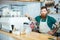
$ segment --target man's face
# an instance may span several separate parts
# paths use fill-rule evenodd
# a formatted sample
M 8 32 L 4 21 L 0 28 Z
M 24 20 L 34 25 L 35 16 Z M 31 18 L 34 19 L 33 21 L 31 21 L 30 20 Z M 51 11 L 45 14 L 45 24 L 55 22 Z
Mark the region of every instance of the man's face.
M 46 17 L 47 11 L 45 8 L 43 9 L 41 9 L 41 17 Z

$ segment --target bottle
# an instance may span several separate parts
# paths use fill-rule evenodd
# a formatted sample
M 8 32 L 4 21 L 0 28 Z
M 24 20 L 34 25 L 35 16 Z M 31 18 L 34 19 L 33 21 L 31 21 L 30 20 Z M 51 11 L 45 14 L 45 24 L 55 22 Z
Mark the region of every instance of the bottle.
M 24 25 L 25 34 L 27 34 L 27 35 L 31 33 L 31 29 L 30 24 L 25 22 Z
M 33 21 L 30 25 L 30 26 L 33 31 L 34 27 L 34 25 Z

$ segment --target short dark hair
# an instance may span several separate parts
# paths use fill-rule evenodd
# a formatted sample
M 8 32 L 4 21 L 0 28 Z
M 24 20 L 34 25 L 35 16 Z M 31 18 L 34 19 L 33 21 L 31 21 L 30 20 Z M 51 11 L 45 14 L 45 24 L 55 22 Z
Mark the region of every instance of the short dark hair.
M 42 6 L 41 9 L 41 10 L 44 9 L 48 10 L 46 6 Z

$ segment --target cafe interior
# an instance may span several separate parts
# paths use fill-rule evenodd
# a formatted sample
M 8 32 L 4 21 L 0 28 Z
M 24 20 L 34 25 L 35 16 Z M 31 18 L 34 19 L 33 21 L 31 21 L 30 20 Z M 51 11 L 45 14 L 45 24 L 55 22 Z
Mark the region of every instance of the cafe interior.
M 60 40 L 60 0 L 0 0 L 0 40 Z M 53 26 L 51 26 L 57 28 L 57 29 L 56 30 L 55 28 L 56 32 L 55 33 L 57 34 L 51 35 L 47 33 L 43 33 L 41 32 L 40 34 L 39 29 L 40 25 L 37 24 L 39 23 L 36 23 L 35 17 L 39 15 L 41 15 L 41 11 L 42 9 L 40 8 L 44 6 L 47 7 L 47 11 L 49 12 L 47 12 L 49 16 L 53 17 L 57 22 L 56 25 L 57 23 L 57 27 L 56 26 L 54 23 Z M 45 24 L 45 27 L 46 29 L 42 28 L 45 30 L 47 29 L 46 26 Z M 52 30 L 50 31 L 53 31 L 54 29 Z M 52 20 L 54 21 L 53 18 Z M 44 23 L 45 23 L 45 22 L 44 21 Z M 48 21 L 48 23 L 49 23 L 49 22 Z

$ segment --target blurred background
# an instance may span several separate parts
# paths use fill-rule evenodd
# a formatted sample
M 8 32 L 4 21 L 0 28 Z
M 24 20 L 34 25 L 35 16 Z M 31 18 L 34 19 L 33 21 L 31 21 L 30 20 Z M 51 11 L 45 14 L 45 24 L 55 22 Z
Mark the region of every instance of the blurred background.
M 24 19 L 19 19 L 19 18 L 17 18 L 17 20 L 14 18 L 14 19 L 12 19 L 12 17 L 25 17 L 25 16 L 30 17 L 31 19 L 34 19 L 36 16 L 40 15 L 40 9 L 42 6 L 46 6 L 48 8 L 48 15 L 54 17 L 57 20 L 57 22 L 59 22 L 59 26 L 60 26 L 60 0 L 0 0 L 0 28 L 3 27 L 3 30 L 9 31 L 8 30 L 13 30 L 11 29 L 11 25 L 16 23 L 15 22 L 20 23 L 23 20 L 24 21 L 24 20 L 27 20 L 29 22 L 28 20 L 24 18 Z M 3 34 L 0 34 L 0 35 L 3 35 L 3 37 L 1 37 L 1 40 L 4 37 L 4 38 L 8 38 L 4 36 Z M 55 7 L 57 4 L 58 12 L 56 12 L 56 8 Z M 12 38 L 9 37 L 8 39 L 5 40 L 8 40 L 10 38 L 10 40 L 13 40 Z M 57 32 L 59 32 L 60 33 L 60 29 Z M 20 20 L 19 22 L 18 20 Z M 9 24 L 11 22 L 11 24 Z M 16 21 L 13 20 L 16 20 Z M 1 23 L 1 22 L 3 22 Z M 2 25 L 4 25 L 2 26 Z M 19 27 L 19 25 L 18 26 Z M 10 18 L 11 18 L 11 19 Z M 14 22 L 13 22 L 14 21 Z M 18 21 L 18 22 L 17 22 Z M 17 25 L 17 24 L 16 24 Z M 9 26 L 9 27 L 8 27 Z M 6 27 L 7 27 L 7 28 Z M 7 30 L 6 30 L 7 29 Z

